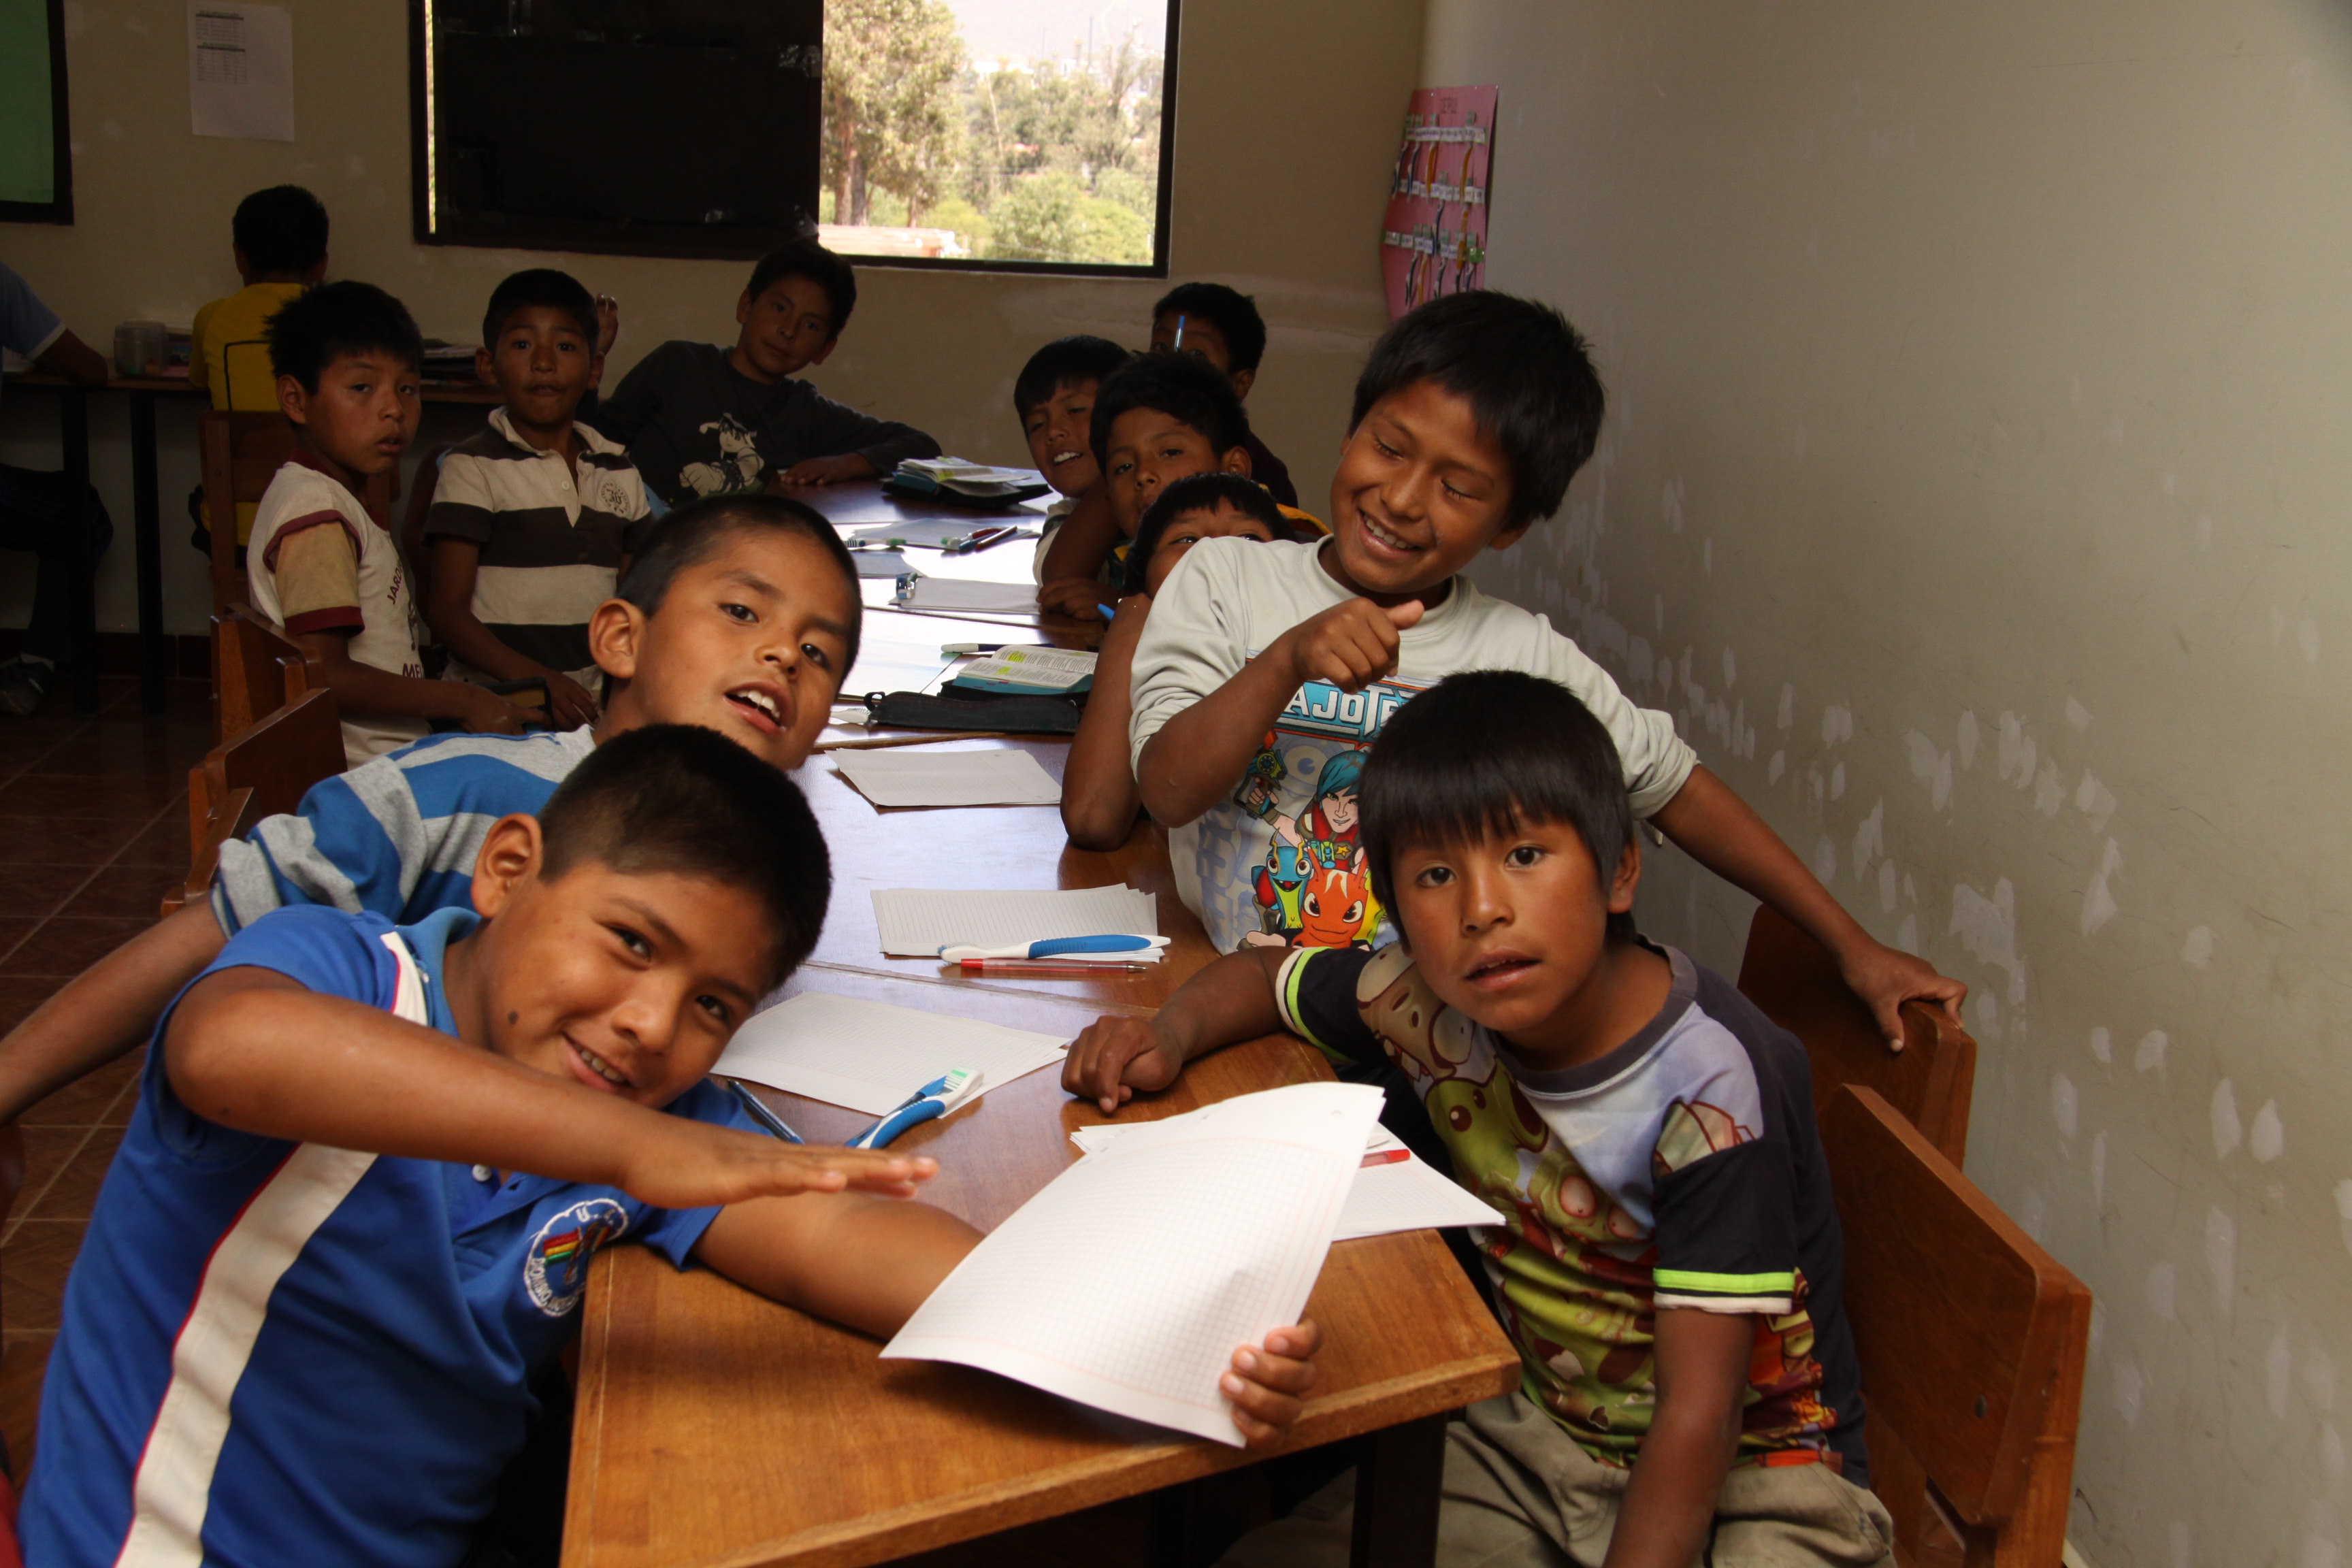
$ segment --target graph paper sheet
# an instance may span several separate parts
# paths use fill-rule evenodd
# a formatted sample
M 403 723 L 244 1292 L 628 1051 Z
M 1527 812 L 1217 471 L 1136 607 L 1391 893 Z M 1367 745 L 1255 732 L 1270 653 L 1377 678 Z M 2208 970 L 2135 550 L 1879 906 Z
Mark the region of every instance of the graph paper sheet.
M 882 951 L 889 956 L 935 957 L 942 947 L 960 945 L 995 947 L 1063 938 L 1104 934 L 1159 934 L 1155 895 L 1123 885 L 1090 889 L 1056 890 L 876 889 L 871 894 Z M 1156 949 L 1150 954 L 1118 953 L 1106 958 L 1158 960 Z
M 1056 1037 L 824 993 L 804 992 L 752 1016 L 731 1039 L 712 1071 L 877 1116 L 893 1110 L 923 1085 L 956 1068 L 972 1068 L 983 1076 L 971 1099 L 1061 1060 L 1066 1042 Z
M 1181 1118 L 1138 1126 L 1109 1147 L 1069 1167 L 981 1243 L 931 1295 L 883 1352 L 884 1357 L 950 1361 L 988 1370 L 1098 1408 L 1237 1447 L 1244 1443 L 1218 1383 L 1234 1350 L 1298 1319 L 1324 1260 L 1382 1097 L 1371 1085 L 1304 1084 L 1234 1098 Z

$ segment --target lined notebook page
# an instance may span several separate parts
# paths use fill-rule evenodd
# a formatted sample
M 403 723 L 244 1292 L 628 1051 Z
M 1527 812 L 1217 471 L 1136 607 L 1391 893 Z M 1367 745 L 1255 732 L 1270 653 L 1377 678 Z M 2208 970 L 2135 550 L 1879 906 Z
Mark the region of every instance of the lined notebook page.
M 1005 614 L 1031 614 L 1037 610 L 1037 589 L 1034 584 L 925 576 L 917 579 L 898 602 L 903 608 Z
M 719 1075 L 739 1078 L 878 1117 L 895 1108 L 921 1086 L 959 1068 L 973 1068 L 984 1075 L 974 1098 L 1062 1059 L 1065 1039 L 972 1020 L 826 994 L 807 991 L 756 1015 L 739 1030 L 713 1069 Z
M 1159 935 L 1155 896 L 1126 886 L 1114 886 L 1089 889 L 1003 891 L 878 889 L 871 895 L 884 954 L 905 957 L 935 957 L 942 947 L 959 945 L 994 947 L 1066 937 L 1117 933 Z
M 908 747 L 828 752 L 842 775 L 877 806 L 901 808 L 1058 804 L 1062 786 L 1029 752 L 1021 750 L 937 751 Z
M 1382 1095 L 1372 1086 L 1318 1082 L 1234 1098 L 1185 1117 L 1139 1125 L 1106 1151 L 1073 1164 L 985 1238 L 929 1297 L 884 1351 L 884 1357 L 950 1361 L 991 1371 L 1091 1405 L 1237 1447 L 1244 1443 L 1218 1383 L 1234 1350 L 1298 1320 L 1323 1260 Z

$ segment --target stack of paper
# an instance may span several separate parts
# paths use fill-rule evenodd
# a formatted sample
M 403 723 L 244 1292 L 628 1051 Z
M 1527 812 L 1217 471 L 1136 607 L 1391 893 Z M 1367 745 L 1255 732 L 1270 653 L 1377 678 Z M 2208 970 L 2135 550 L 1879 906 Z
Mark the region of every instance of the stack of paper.
M 731 1040 L 712 1071 L 880 1117 L 898 1106 L 921 1086 L 957 1068 L 972 1068 L 983 1075 L 974 1098 L 1061 1060 L 1066 1042 L 1059 1037 L 813 991 L 796 995 L 749 1019 Z
M 989 1370 L 1102 1409 L 1236 1446 L 1243 1442 L 1218 1383 L 1235 1350 L 1297 1320 L 1319 1271 L 1382 1096 L 1370 1085 L 1303 1084 L 1224 1100 L 1192 1115 L 1130 1128 L 1108 1150 L 1074 1163 L 978 1245 L 929 1298 L 882 1352 L 885 1357 L 949 1361 Z
M 1039 647 L 1006 647 L 992 656 L 978 659 L 958 671 L 952 684 L 995 692 L 1074 694 L 1089 687 L 1097 661 L 1095 652 Z
M 1020 750 L 941 751 L 910 748 L 830 752 L 840 773 L 877 806 L 889 808 L 1054 805 L 1061 799 L 1061 785 L 1028 752 Z
M 930 486 L 976 497 L 1007 496 L 1044 487 L 1044 476 L 1038 470 L 993 467 L 951 457 L 931 459 L 904 459 L 898 464 L 894 476 L 927 483 Z
M 898 607 L 906 609 L 990 614 L 1034 614 L 1037 609 L 1037 588 L 1032 582 L 1008 583 L 970 579 L 917 576 L 901 579 L 894 602 Z
M 1159 935 L 1155 896 L 1130 887 L 1116 886 L 1084 889 L 1051 891 L 1003 891 L 879 889 L 871 895 L 883 952 L 888 956 L 935 957 L 943 946 L 998 947 L 1069 937 L 1108 934 Z M 1146 958 L 1140 952 L 1104 955 L 1127 962 Z

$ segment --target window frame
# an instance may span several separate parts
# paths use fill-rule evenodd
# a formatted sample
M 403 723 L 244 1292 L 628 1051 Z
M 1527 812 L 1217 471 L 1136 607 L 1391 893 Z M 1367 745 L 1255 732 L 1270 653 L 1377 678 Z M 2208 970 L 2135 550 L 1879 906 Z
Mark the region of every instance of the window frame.
M 72 190 L 72 156 L 64 0 L 47 0 L 46 9 L 49 50 L 50 109 L 53 152 L 52 196 L 48 202 L 0 201 L 0 223 L 43 223 L 70 226 L 75 221 Z

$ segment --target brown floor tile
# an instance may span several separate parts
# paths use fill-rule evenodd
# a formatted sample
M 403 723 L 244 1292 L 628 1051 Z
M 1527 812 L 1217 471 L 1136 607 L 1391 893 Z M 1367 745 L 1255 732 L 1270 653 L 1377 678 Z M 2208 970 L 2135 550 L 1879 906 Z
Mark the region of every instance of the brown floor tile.
M 80 774 L 185 780 L 189 769 L 200 763 L 213 742 L 209 724 L 161 728 L 152 731 L 127 729 L 117 731 L 103 730 L 69 738 L 30 762 L 23 771 L 25 777 Z
M 6 957 L 37 930 L 44 921 L 37 920 L 0 918 L 0 964 L 4 964 Z M 0 965 L 0 973 L 11 973 Z
M 87 1221 L 122 1135 L 121 1128 L 110 1127 L 93 1130 L 79 1151 L 26 1211 L 25 1223 L 29 1226 L 50 1220 Z
M 22 1128 L 26 1151 L 26 1173 L 23 1187 L 9 1213 L 11 1222 L 29 1215 L 56 1177 L 79 1155 L 91 1135 L 89 1124 L 71 1126 L 26 1126 Z
M 65 900 L 70 897 L 89 874 L 89 864 L 77 865 L 0 864 L 0 918 L 37 920 L 57 911 Z
M 59 917 L 45 921 L 5 959 L 0 959 L 0 975 L 71 977 L 154 922 L 151 917 Z
M 124 867 L 160 867 L 169 870 L 184 871 L 190 859 L 189 825 L 184 799 L 130 844 L 114 861 L 113 869 Z
M 87 1127 L 102 1124 L 121 1125 L 127 1118 L 126 1090 L 138 1081 L 144 1052 L 139 1051 L 84 1076 L 27 1110 L 19 1121 L 25 1128 Z
M 55 912 L 70 917 L 102 917 L 157 919 L 163 894 L 184 879 L 185 868 L 172 869 L 149 866 L 114 866 L 100 873 Z
M 184 775 L 168 772 L 144 777 L 135 773 L 78 774 L 33 771 L 0 787 L 0 816 L 147 820 L 183 793 L 187 785 Z
M 25 978 L 0 978 L 0 1034 L 11 1030 L 57 990 L 57 983 L 47 979 Z
M 13 1474 L 21 1481 L 30 1471 L 44 1371 L 54 1336 L 51 1332 L 0 1333 L 0 1436 L 5 1436 Z
M 69 818 L 0 815 L 0 864 L 78 864 L 95 867 L 133 845 L 148 818 L 130 813 L 119 819 Z M 177 826 L 183 847 L 181 858 L 184 862 L 187 828 L 184 820 Z
M 16 1331 L 54 1331 L 58 1325 L 62 1292 L 86 1226 L 81 1220 L 26 1220 L 16 1226 L 5 1247 L 0 1248 L 0 1320 Z

